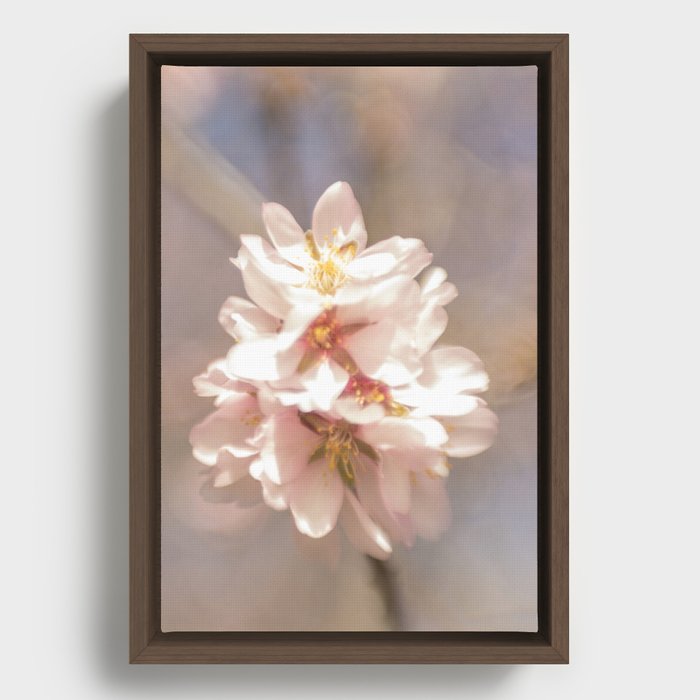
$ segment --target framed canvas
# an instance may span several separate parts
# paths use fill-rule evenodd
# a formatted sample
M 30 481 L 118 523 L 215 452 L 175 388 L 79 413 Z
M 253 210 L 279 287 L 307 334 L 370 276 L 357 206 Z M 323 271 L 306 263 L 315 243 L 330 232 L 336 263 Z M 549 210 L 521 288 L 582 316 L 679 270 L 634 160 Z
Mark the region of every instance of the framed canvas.
M 130 40 L 130 662 L 140 663 L 568 663 L 568 35 L 131 35 Z

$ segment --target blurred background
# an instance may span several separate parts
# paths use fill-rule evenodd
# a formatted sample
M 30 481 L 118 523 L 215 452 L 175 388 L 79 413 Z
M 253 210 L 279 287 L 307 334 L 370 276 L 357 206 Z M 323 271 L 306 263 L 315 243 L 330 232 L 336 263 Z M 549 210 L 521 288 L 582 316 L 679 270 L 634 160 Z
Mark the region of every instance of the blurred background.
M 536 67 L 471 67 L 255 68 L 162 67 L 162 630 L 472 630 L 533 631 L 537 629 L 536 462 L 536 125 Z M 370 244 L 392 235 L 422 238 L 461 293 L 447 309 L 451 320 L 442 342 L 467 346 L 482 356 L 492 381 L 486 398 L 501 420 L 495 445 L 481 456 L 455 462 L 447 484 L 453 512 L 452 528 L 437 542 L 418 541 L 410 551 L 397 546 L 386 566 L 396 603 L 387 610 L 385 587 L 367 558 L 345 545 L 338 559 L 330 560 L 295 533 L 289 513 L 275 513 L 263 505 L 216 503 L 200 494 L 201 466 L 191 456 L 188 431 L 211 410 L 211 401 L 194 396 L 191 380 L 212 360 L 225 354 L 231 342 L 216 320 L 219 308 L 228 295 L 245 295 L 239 273 L 231 264 L 241 233 L 265 234 L 259 212 L 262 201 L 280 201 L 306 229 L 315 203 L 325 188 L 336 180 L 348 180 L 364 212 Z

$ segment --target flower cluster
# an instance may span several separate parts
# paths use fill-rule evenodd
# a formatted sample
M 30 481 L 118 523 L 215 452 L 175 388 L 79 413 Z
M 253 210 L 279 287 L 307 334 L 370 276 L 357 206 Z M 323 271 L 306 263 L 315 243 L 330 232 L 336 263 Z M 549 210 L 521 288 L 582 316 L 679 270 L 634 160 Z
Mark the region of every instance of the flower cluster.
M 458 293 L 441 268 L 427 268 L 433 259 L 421 240 L 394 236 L 366 249 L 367 236 L 361 210 L 347 182 L 330 185 L 314 207 L 311 231 L 304 232 L 286 209 L 277 203 L 264 204 L 262 214 L 272 245 L 258 236 L 242 235 L 239 255 L 231 261 L 240 269 L 249 299 L 231 297 L 224 303 L 218 320 L 235 341 L 226 357 L 213 362 L 194 382 L 197 394 L 214 398 L 216 410 L 190 432 L 194 456 L 210 468 L 214 487 L 227 487 L 244 478 L 259 481 L 261 497 L 273 509 L 290 511 L 298 531 L 312 538 L 324 538 L 339 524 L 354 547 L 374 557 L 388 558 L 396 541 L 410 547 L 416 536 L 435 539 L 448 525 L 450 514 L 444 483 L 451 467 L 447 459 L 474 456 L 491 446 L 498 420 L 477 395 L 487 389 L 488 377 L 477 355 L 462 347 L 433 347 L 447 326 L 446 306 Z

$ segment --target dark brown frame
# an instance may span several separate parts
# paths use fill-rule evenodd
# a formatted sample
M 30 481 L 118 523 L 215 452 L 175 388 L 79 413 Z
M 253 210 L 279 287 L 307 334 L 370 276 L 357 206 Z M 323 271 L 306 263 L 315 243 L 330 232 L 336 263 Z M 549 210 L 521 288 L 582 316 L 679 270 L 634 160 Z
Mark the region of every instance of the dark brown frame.
M 142 663 L 568 663 L 568 35 L 130 35 L 130 662 Z M 382 633 L 163 633 L 160 628 L 160 393 L 159 389 L 160 255 L 160 65 L 538 65 L 539 372 L 538 561 L 539 581 L 539 631 L 535 633 L 424 632 Z

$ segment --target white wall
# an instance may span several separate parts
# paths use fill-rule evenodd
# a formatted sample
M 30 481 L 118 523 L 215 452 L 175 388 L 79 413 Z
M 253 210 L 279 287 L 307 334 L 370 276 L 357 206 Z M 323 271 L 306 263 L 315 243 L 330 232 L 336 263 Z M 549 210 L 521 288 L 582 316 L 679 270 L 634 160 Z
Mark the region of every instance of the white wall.
M 696 28 L 685 3 L 673 1 L 644 8 L 642 3 L 589 2 L 429 3 L 416 10 L 390 9 L 373 0 L 338 3 L 140 2 L 98 3 L 70 0 L 5 10 L 2 126 L 4 386 L 2 407 L 6 415 L 3 504 L 3 645 L 7 645 L 3 682 L 8 697 L 221 697 L 236 694 L 355 697 L 361 695 L 463 697 L 467 694 L 507 698 L 577 698 L 657 695 L 692 696 L 698 619 L 697 590 L 698 409 L 697 252 L 698 126 Z M 571 33 L 572 310 L 572 567 L 571 666 L 565 667 L 340 668 L 132 667 L 126 666 L 127 260 L 127 36 L 128 32 L 358 31 L 567 31 Z

